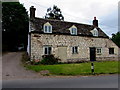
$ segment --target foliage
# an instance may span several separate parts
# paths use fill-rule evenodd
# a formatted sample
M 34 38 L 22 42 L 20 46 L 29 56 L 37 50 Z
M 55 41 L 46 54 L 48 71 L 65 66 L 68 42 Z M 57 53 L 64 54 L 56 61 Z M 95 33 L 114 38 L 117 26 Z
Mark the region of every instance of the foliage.
M 39 72 L 45 70 L 47 70 L 51 73 L 49 74 L 58 75 L 92 75 L 91 70 L 91 63 L 89 62 L 87 63 L 71 64 L 65 64 L 49 65 L 27 65 L 26 68 L 34 71 Z M 118 61 L 104 61 L 102 62 L 94 62 L 95 75 L 102 74 L 111 74 L 118 73 Z
M 53 19 L 60 20 L 64 20 L 64 18 L 61 11 L 58 7 L 54 5 L 52 10 L 50 7 L 49 9 L 48 7 L 47 12 L 45 16 L 46 19 Z
M 112 34 L 112 41 L 117 45 L 120 47 L 120 32 L 115 33 L 117 34 Z
M 22 63 L 28 65 L 26 64 L 36 65 L 40 64 L 40 60 L 39 59 L 33 60 L 31 62 L 30 57 L 27 52 L 24 52 L 22 55 Z
M 41 64 L 48 65 L 59 64 L 57 63 L 61 60 L 59 59 L 54 57 L 54 55 L 43 55 L 42 57 L 44 58 L 41 60 Z
M 22 55 L 22 60 L 23 64 L 27 64 L 30 60 L 30 58 L 27 53 L 28 52 L 24 52 Z
M 32 61 L 31 62 L 32 65 L 37 65 L 41 64 L 39 59 L 37 59 Z
M 28 14 L 25 8 L 26 7 L 22 7 L 24 6 L 18 2 L 3 2 L 2 5 L 2 31 L 3 47 L 3 51 L 6 50 L 13 50 L 17 49 L 17 46 L 21 45 L 19 44 L 24 44 L 24 45 L 26 49 L 27 44 L 27 40 L 29 25 L 28 20 L 29 22 L 28 15 Z

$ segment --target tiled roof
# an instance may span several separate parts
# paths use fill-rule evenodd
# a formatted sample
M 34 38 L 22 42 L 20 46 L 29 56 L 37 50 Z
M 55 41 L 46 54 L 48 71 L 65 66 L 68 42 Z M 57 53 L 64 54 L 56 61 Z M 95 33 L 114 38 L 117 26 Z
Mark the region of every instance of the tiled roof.
M 80 23 L 69 22 L 57 20 L 53 20 L 40 18 L 35 18 L 30 21 L 32 22 L 35 29 L 36 30 L 31 32 L 34 33 L 45 33 L 43 31 L 43 27 L 45 23 L 49 22 L 52 26 L 52 34 L 60 34 L 71 35 L 70 32 L 69 28 L 73 26 L 74 24 L 77 28 L 77 35 L 80 36 L 93 36 L 91 32 L 89 32 L 95 28 L 93 25 L 82 24 Z M 98 37 L 101 37 L 108 38 L 108 37 L 100 28 L 96 27 L 98 31 Z

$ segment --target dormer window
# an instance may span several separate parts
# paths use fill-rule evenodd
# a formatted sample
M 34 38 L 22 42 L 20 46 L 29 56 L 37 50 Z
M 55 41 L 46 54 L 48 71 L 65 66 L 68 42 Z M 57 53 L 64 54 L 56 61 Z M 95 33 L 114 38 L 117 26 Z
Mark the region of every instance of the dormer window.
M 91 31 L 91 32 L 93 35 L 94 36 L 98 36 L 98 30 L 96 28 Z
M 98 36 L 98 31 L 94 31 L 93 34 L 93 36 Z
M 77 27 L 73 25 L 70 29 L 71 36 L 72 35 L 77 35 Z
M 44 24 L 44 33 L 52 33 L 52 25 L 48 22 Z

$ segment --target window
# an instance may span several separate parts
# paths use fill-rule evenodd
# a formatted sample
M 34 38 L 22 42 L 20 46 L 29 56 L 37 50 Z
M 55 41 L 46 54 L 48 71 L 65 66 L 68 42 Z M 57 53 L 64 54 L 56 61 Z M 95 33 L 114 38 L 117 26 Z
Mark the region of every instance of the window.
M 77 35 L 77 28 L 71 28 L 71 34 L 73 35 Z
M 51 46 L 44 46 L 44 55 L 48 55 L 52 54 L 52 52 L 51 54 L 52 50 Z
M 91 31 L 91 32 L 93 35 L 94 36 L 98 36 L 98 30 L 96 28 Z
M 96 48 L 97 52 L 96 50 L 97 54 L 102 54 L 102 48 L 97 48 L 97 50 Z
M 78 48 L 79 47 L 76 46 L 72 47 L 72 54 L 78 54 Z
M 48 26 L 44 26 L 44 32 L 47 32 Z
M 109 48 L 109 54 L 114 54 L 114 48 Z
M 93 36 L 98 36 L 98 31 L 93 31 Z
M 44 23 L 44 33 L 52 33 L 52 27 L 48 21 L 45 25 Z
M 52 26 L 49 26 L 45 25 L 44 28 L 44 33 L 52 33 Z

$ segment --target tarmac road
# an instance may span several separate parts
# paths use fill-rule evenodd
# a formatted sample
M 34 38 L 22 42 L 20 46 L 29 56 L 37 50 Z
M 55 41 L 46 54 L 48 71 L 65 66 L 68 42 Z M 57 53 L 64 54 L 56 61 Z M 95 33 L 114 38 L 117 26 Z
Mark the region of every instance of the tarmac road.
M 27 79 L 11 80 L 4 80 L 3 83 L 3 88 L 118 88 L 118 75 L 106 75 L 104 76 L 87 76 L 71 77 L 58 77 L 60 78 L 56 77 L 51 77 L 53 78 L 48 77 L 33 79 Z

